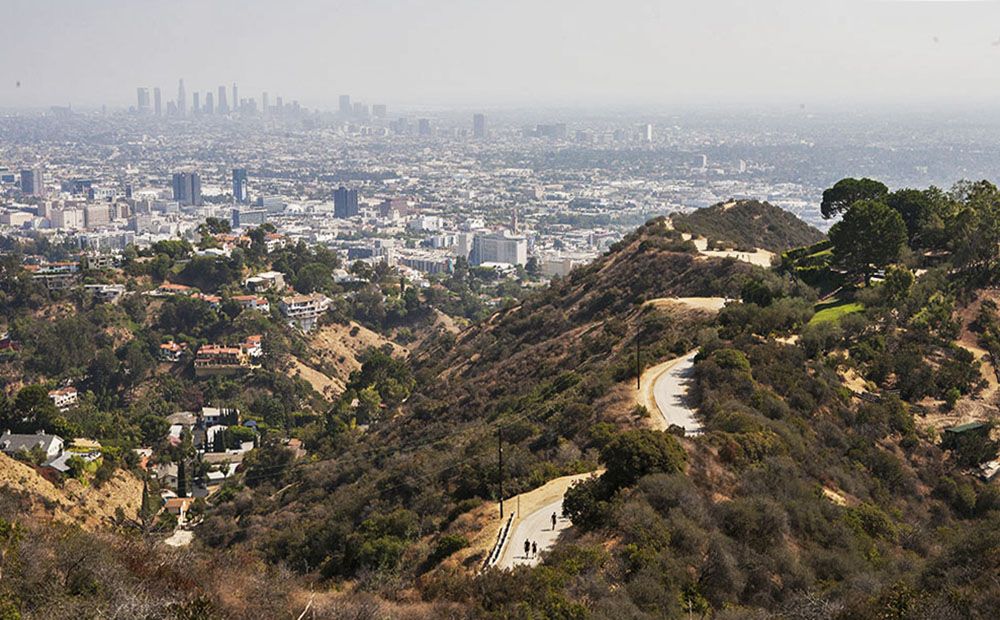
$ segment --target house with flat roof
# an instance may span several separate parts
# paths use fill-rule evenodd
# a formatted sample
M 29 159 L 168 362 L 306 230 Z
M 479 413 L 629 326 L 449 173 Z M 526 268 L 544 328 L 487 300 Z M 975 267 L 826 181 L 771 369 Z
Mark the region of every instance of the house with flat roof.
M 279 304 L 279 309 L 291 326 L 296 326 L 306 332 L 311 331 L 315 326 L 320 316 L 327 311 L 331 300 L 321 293 L 315 293 L 308 295 L 294 295 L 283 297 Z
M 972 433 L 986 433 L 989 429 L 987 422 L 977 421 L 967 423 L 944 429 L 944 433 L 955 436 Z
M 56 407 L 61 411 L 65 411 L 74 406 L 78 403 L 78 390 L 74 387 L 70 386 L 49 391 L 48 396 L 53 402 Z
M 40 282 L 50 290 L 64 290 L 73 286 L 79 281 L 79 264 L 71 262 L 54 262 L 37 265 L 26 265 L 25 269 L 31 273 L 33 281 Z
M 119 300 L 126 292 L 126 287 L 122 284 L 86 284 L 82 287 L 93 296 L 94 300 L 103 303 L 113 303 Z
M 238 295 L 231 297 L 232 301 L 237 302 L 244 310 L 252 310 L 264 313 L 270 313 L 270 306 L 267 298 L 256 295 Z
M 202 407 L 200 417 L 203 422 L 206 426 L 225 425 L 230 419 L 232 424 L 237 424 L 239 417 L 239 410 L 235 408 L 219 407 Z
M 286 285 L 283 273 L 275 271 L 266 271 L 247 278 L 244 282 L 244 286 L 248 291 L 255 292 L 261 292 L 269 290 L 279 291 L 284 289 Z

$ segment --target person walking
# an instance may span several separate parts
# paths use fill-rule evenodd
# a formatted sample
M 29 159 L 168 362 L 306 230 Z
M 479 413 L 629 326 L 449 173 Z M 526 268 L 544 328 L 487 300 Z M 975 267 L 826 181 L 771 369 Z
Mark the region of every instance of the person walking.
M 557 516 L 555 512 L 553 512 L 551 516 L 552 528 L 553 532 L 554 530 L 555 532 L 557 520 Z
M 525 556 L 524 556 L 526 559 L 530 557 L 529 555 L 531 547 L 531 543 L 527 538 L 524 543 L 524 552 Z
M 532 542 L 531 547 L 532 553 L 532 557 L 538 556 L 537 555 L 537 544 L 536 542 Z

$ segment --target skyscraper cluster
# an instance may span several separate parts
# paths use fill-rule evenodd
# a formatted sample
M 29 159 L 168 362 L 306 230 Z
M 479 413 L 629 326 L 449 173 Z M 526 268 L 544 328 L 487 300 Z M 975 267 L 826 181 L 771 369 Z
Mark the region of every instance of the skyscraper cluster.
M 352 102 L 350 95 L 339 95 L 338 110 L 339 115 L 345 118 L 357 120 L 366 120 L 373 116 L 376 118 L 385 118 L 387 115 L 387 106 L 384 104 L 374 104 L 370 108 L 368 104 L 356 101 Z
M 253 97 L 240 99 L 238 84 L 233 83 L 231 90 L 224 86 L 219 86 L 216 91 L 206 90 L 202 99 L 202 92 L 195 91 L 189 96 L 186 90 L 184 80 L 179 79 L 176 100 L 163 102 L 160 87 L 153 88 L 152 106 L 150 99 L 150 90 L 146 87 L 137 87 L 135 114 L 142 115 L 185 117 L 190 116 L 227 116 L 233 114 L 244 116 L 279 116 L 285 112 L 298 113 L 300 109 L 298 102 L 294 101 L 286 107 L 281 96 L 276 98 L 276 104 L 272 106 L 267 92 L 262 93 L 259 109 L 258 100 Z M 367 116 L 367 106 L 362 105 L 359 109 Z M 381 112 L 384 117 L 385 107 L 381 105 Z

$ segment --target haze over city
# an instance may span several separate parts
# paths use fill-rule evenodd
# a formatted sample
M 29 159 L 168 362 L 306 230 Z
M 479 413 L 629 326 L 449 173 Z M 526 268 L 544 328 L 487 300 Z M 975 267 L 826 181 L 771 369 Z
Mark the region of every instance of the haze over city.
M 1000 101 L 1000 2 L 905 2 L 798 0 L 621 1 L 570 0 L 493 2 L 360 0 L 273 2 L 257 0 L 181 1 L 166 3 L 100 0 L 90 2 L 10 0 L 3 5 L 7 29 L 0 45 L 0 105 L 7 107 L 127 105 L 134 85 L 173 87 L 179 77 L 186 78 L 190 90 L 236 81 L 248 91 L 294 92 L 304 106 L 334 108 L 340 91 L 404 106 L 670 105 L 705 104 L 738 106 L 747 104 L 874 105 L 906 102 L 964 104 Z

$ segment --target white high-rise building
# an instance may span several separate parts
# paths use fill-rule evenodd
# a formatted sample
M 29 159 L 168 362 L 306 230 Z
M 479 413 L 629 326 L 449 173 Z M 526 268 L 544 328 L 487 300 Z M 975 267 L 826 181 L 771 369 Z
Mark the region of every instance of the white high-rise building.
M 474 265 L 480 265 L 486 263 L 499 263 L 515 265 L 525 265 L 527 261 L 527 241 L 525 237 L 504 231 L 503 233 L 494 233 L 478 234 L 474 237 L 470 263 Z
M 652 142 L 653 136 L 653 129 L 652 124 L 647 124 L 639 125 L 639 131 L 640 139 L 644 142 L 648 143 Z
M 84 226 L 84 212 L 80 209 L 62 209 L 52 211 L 51 223 L 54 228 L 71 229 L 82 229 Z

